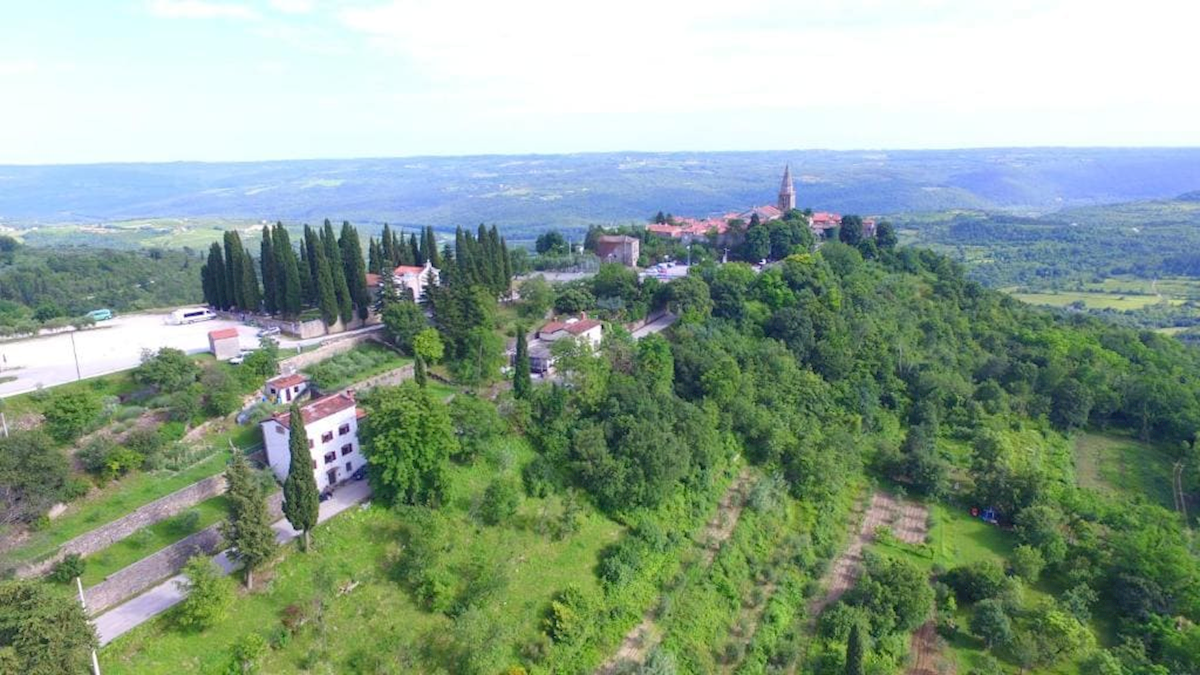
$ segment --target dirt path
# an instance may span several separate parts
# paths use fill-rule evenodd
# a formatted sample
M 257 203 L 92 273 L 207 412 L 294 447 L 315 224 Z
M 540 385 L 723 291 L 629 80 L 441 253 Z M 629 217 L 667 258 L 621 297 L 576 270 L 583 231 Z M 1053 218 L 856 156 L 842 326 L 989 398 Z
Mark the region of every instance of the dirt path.
M 923 542 L 927 531 L 927 508 L 920 504 L 899 500 L 890 494 L 878 492 L 873 494 L 856 536 L 833 564 L 821 583 L 826 593 L 812 600 L 808 607 L 808 625 L 806 632 L 811 634 L 821 613 L 845 594 L 856 582 L 862 567 L 864 547 L 875 539 L 875 531 L 881 526 L 888 526 L 897 538 L 904 542 L 916 544 Z M 795 673 L 801 656 L 788 672 Z
M 936 622 L 931 619 L 925 623 L 913 634 L 910 644 L 910 652 L 913 658 L 912 666 L 906 671 L 906 675 L 935 675 L 952 674 L 954 670 L 944 671 L 939 667 L 942 662 L 936 629 Z
M 745 504 L 751 477 L 749 468 L 743 468 L 722 497 L 713 518 L 708 521 L 697 544 L 702 548 L 700 564 L 705 568 L 710 566 L 721 546 L 733 533 Z M 657 626 L 657 603 L 643 614 L 641 622 L 626 634 L 615 654 L 595 670 L 595 675 L 612 675 L 628 663 L 642 663 L 652 648 L 660 642 L 662 637 Z

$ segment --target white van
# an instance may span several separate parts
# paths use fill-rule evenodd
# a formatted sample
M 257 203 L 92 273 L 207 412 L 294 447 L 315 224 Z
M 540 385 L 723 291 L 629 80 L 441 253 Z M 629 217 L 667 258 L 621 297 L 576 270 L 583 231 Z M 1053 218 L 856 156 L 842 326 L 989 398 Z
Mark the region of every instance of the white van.
M 168 319 L 168 323 L 176 325 L 190 324 L 201 321 L 211 320 L 217 318 L 216 314 L 206 308 L 181 308 L 173 311 Z

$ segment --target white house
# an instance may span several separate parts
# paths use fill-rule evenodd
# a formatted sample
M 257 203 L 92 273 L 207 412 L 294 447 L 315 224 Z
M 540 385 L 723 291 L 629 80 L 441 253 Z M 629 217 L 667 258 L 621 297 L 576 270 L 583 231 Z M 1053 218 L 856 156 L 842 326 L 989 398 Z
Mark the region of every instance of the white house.
M 396 290 L 402 294 L 405 290 L 411 293 L 414 300 L 418 302 L 422 301 L 427 287 L 431 284 L 436 285 L 440 283 L 440 270 L 434 267 L 428 261 L 422 266 L 398 266 L 393 270 L 393 274 Z
M 587 318 L 585 314 L 582 318 L 569 318 L 564 321 L 551 321 L 540 328 L 537 333 L 537 339 L 547 342 L 553 342 L 567 337 L 580 338 L 587 341 L 592 348 L 599 347 L 603 334 L 603 327 L 600 321 Z
M 294 373 L 267 380 L 264 386 L 264 395 L 267 400 L 277 404 L 288 404 L 304 395 L 309 389 L 309 379 L 301 374 Z
M 319 490 L 347 479 L 366 463 L 358 439 L 358 423 L 365 413 L 357 407 L 353 394 L 348 391 L 314 400 L 301 408 L 314 475 Z M 268 462 L 280 482 L 286 479 L 290 465 L 289 436 L 289 413 L 284 411 L 262 422 L 263 435 Z

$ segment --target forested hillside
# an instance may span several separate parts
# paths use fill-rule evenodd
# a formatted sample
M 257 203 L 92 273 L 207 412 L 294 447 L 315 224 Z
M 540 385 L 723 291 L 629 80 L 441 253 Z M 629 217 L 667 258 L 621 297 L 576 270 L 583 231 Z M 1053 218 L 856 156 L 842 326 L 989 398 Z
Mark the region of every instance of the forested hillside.
M 0 237 L 0 324 L 23 334 L 38 324 L 58 319 L 74 318 L 98 308 L 109 308 L 118 312 L 177 305 L 201 301 L 199 273 L 202 260 L 191 250 L 165 250 L 117 251 L 85 247 L 52 249 L 22 246 L 10 237 Z

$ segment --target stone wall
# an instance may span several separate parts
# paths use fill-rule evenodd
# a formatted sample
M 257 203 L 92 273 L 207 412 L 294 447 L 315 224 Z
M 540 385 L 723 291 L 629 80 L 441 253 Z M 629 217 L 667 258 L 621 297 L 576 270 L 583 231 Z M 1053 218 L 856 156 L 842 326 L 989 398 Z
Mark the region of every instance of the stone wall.
M 85 590 L 88 610 L 94 616 L 140 593 L 177 574 L 192 556 L 201 554 L 212 555 L 220 551 L 223 543 L 219 524 L 214 524 L 110 575 L 103 581 Z M 266 501 L 272 523 L 282 517 L 282 492 L 274 492 Z
M 380 386 L 388 386 L 397 385 L 414 377 L 414 364 L 408 364 L 389 371 L 361 381 L 356 382 L 346 387 L 357 392 Z
M 352 349 L 356 346 L 375 339 L 375 333 L 359 334 L 338 339 L 332 339 L 316 349 L 283 359 L 279 363 L 280 373 L 287 373 L 294 372 Z M 280 353 L 286 353 L 286 349 L 282 349 Z
M 223 473 L 200 481 L 145 505 L 117 520 L 92 530 L 62 544 L 52 557 L 20 568 L 16 572 L 16 577 L 25 578 L 45 574 L 60 560 L 68 554 L 75 553 L 85 556 L 105 548 L 131 535 L 141 529 L 178 514 L 200 502 L 224 493 L 225 481 Z

